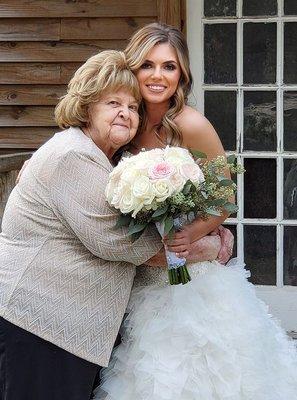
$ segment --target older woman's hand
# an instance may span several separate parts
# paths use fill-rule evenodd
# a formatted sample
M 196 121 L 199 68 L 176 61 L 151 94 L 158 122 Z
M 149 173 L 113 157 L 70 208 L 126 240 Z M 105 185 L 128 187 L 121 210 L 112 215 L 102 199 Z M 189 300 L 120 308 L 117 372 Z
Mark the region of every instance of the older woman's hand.
M 213 260 L 217 259 L 221 264 L 225 264 L 230 258 L 232 254 L 234 241 L 233 235 L 229 229 L 220 226 L 208 235 L 194 242 L 191 242 L 190 232 L 185 225 L 184 229 L 174 234 L 173 238 L 166 237 L 162 240 L 168 250 L 174 252 L 179 257 L 183 257 L 188 259 L 188 261 L 196 262 L 200 261 Z
M 217 258 L 218 259 L 216 260 L 222 264 L 228 263 L 226 262 L 231 258 L 233 251 L 234 241 L 234 237 L 231 231 L 228 229 L 220 225 L 212 234 L 217 234 L 220 236 L 221 242 L 221 247 Z

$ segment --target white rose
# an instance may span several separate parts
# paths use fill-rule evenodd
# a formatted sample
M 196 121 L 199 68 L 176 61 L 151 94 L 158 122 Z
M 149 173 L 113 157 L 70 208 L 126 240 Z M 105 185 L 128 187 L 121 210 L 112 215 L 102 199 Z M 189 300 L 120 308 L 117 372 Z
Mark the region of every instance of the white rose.
M 121 182 L 127 184 L 132 184 L 140 175 L 140 171 L 136 168 L 134 168 L 131 166 L 127 168 L 123 171 L 121 175 Z
M 135 198 L 131 190 L 128 186 L 126 186 L 124 191 L 121 193 L 119 203 L 119 208 L 121 212 L 125 214 L 129 213 L 133 211 L 139 207 L 141 203 L 139 199 Z
M 118 182 L 114 179 L 110 179 L 106 187 L 105 191 L 105 195 L 106 197 L 108 202 L 110 203 L 112 202 L 115 195 L 116 188 L 118 187 Z
M 176 193 L 180 192 L 183 188 L 185 184 L 187 179 L 179 173 L 174 173 L 170 178 L 170 183 L 172 184 L 174 192 Z
M 165 201 L 168 197 L 170 197 L 173 192 L 173 187 L 169 179 L 160 179 L 162 180 L 157 180 L 153 182 L 153 186 L 155 191 L 156 201 L 159 202 Z
M 187 180 L 191 180 L 192 182 L 196 182 L 200 183 L 204 181 L 204 175 L 202 171 L 198 165 L 193 161 L 191 163 L 187 163 L 180 165 L 179 170 L 182 176 Z
M 143 160 L 152 160 L 156 162 L 157 161 L 162 161 L 164 156 L 164 152 L 162 149 L 158 148 L 138 153 L 137 157 Z
M 153 201 L 155 194 L 154 189 L 149 178 L 145 176 L 142 176 L 137 178 L 133 184 L 132 188 L 132 192 L 135 197 L 141 199 L 143 202 L 143 204 L 149 204 Z
M 172 163 L 177 166 L 187 162 L 191 162 L 194 160 L 193 159 L 189 151 L 183 148 L 177 147 L 171 147 L 167 146 L 164 151 L 164 157 L 167 162 Z

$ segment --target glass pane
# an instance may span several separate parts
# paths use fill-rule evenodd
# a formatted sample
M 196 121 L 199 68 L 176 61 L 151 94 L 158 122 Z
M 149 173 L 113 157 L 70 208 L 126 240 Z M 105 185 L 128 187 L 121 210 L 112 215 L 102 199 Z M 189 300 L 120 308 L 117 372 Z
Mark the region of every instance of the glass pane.
M 213 125 L 217 132 L 223 144 L 225 150 L 236 150 L 236 91 L 205 91 L 205 115 L 210 121 Z
M 276 23 L 244 23 L 243 42 L 243 67 L 244 83 L 275 83 L 276 79 Z
M 284 122 L 284 151 L 297 151 L 297 92 L 292 91 L 284 93 L 284 116 L 283 114 Z
M 251 273 L 250 281 L 255 284 L 268 285 L 276 285 L 276 227 L 272 226 L 244 226 L 244 251 L 246 267 Z
M 284 219 L 297 219 L 297 159 L 284 159 Z
M 271 15 L 276 15 L 277 13 L 277 0 L 244 0 L 243 3 L 243 15 L 246 16 L 252 16 Z
M 236 0 L 208 0 L 204 2 L 204 13 L 205 17 L 222 16 L 236 16 Z
M 236 83 L 236 24 L 209 24 L 205 26 L 204 54 L 205 58 L 205 83 Z
M 284 23 L 284 83 L 297 83 L 297 22 Z
M 297 15 L 297 1 L 295 0 L 284 0 L 284 11 L 285 15 Z
M 227 224 L 229 225 L 224 225 L 224 227 L 230 230 L 234 237 L 234 242 L 233 251 L 231 257 L 232 258 L 237 257 L 237 226 L 235 225 L 231 225 Z
M 244 174 L 244 218 L 276 218 L 276 159 L 244 159 L 244 166 L 246 171 Z
M 276 146 L 277 142 L 276 137 L 276 93 L 265 91 L 260 92 L 252 91 L 246 91 L 244 94 L 244 150 L 272 151 L 276 151 Z
M 284 228 L 284 283 L 287 285 L 292 285 L 297 286 L 297 226 L 288 226 Z

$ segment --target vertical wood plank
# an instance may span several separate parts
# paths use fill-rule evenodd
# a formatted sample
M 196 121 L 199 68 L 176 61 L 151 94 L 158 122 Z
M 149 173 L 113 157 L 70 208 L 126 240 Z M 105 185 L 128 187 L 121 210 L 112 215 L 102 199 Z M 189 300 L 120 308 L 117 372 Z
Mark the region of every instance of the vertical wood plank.
M 182 28 L 181 23 L 181 11 L 182 9 L 181 4 L 181 0 L 158 0 L 157 4 L 158 16 L 158 20 L 165 23 L 169 25 L 171 25 L 179 29 L 181 29 Z

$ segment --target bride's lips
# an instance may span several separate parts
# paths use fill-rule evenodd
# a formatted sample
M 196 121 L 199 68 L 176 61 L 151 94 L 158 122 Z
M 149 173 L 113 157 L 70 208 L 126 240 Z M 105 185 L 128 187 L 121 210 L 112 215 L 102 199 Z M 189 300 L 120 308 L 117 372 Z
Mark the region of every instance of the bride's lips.
M 152 92 L 157 93 L 161 93 L 165 91 L 166 87 L 165 85 L 155 84 L 147 84 L 146 87 Z

